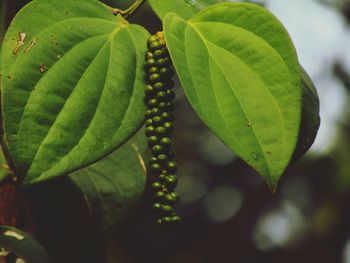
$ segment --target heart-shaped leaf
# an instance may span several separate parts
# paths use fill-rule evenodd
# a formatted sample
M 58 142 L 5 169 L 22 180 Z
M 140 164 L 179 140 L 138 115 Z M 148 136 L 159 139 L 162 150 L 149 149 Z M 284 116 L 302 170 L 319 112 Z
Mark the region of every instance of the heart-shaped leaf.
M 163 20 L 165 16 L 168 12 L 173 12 L 180 16 L 184 19 L 187 20 L 194 16 L 195 14 L 211 5 L 219 3 L 226 2 L 229 0 L 148 0 L 152 8 L 158 16 L 159 18 Z
M 293 44 L 286 30 L 274 16 L 265 9 L 256 5 L 244 3 L 224 3 L 209 7 L 199 13 L 187 22 L 175 14 L 170 13 L 166 16 L 164 24 L 166 41 L 176 69 L 187 96 L 198 115 L 206 124 L 225 144 L 263 176 L 273 190 L 289 162 L 296 146 L 301 118 L 301 74 L 297 57 Z
M 23 179 L 25 184 L 35 183 L 68 173 L 92 163 L 112 152 L 128 139 L 142 125 L 144 112 L 143 99 L 143 55 L 146 50 L 145 43 L 149 35 L 142 27 L 128 24 L 121 16 L 114 17 L 112 8 L 94 0 L 34 0 L 21 10 L 14 19 L 4 39 L 1 61 L 3 113 L 5 134 L 9 150 L 15 164 L 17 174 Z
M 96 217 L 101 222 L 106 233 L 113 230 L 119 221 L 126 217 L 131 210 L 139 203 L 145 189 L 146 177 L 146 169 L 141 155 L 135 144 L 128 143 L 116 151 L 95 164 L 72 173 L 70 177 L 80 189 L 84 195 L 89 207 L 91 214 Z

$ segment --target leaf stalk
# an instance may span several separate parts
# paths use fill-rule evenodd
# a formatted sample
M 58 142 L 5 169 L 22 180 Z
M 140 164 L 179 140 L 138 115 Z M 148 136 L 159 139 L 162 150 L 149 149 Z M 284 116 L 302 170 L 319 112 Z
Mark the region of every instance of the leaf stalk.
M 128 19 L 132 17 L 143 5 L 147 0 L 136 0 L 129 8 L 125 10 L 115 9 L 113 11 L 114 15 L 118 15 L 118 14 L 122 15 L 125 19 Z

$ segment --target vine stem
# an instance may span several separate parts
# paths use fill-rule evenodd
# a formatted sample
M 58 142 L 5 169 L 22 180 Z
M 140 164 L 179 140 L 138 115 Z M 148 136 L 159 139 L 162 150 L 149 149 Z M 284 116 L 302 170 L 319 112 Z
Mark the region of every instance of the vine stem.
M 120 14 L 121 15 L 126 19 L 127 19 L 133 16 L 143 5 L 147 0 L 136 0 L 129 8 L 125 10 L 115 9 L 113 11 L 114 14 L 116 15 Z

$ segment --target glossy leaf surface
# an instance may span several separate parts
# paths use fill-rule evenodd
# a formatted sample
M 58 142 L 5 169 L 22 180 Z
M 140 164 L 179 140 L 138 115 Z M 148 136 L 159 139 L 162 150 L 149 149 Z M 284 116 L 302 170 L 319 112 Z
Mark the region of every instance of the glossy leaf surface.
M 301 87 L 301 74 L 297 57 L 293 44 L 286 30 L 276 18 L 264 8 L 256 5 L 244 3 L 224 3 L 209 7 L 196 15 L 188 22 L 173 13 L 168 14 L 165 19 L 165 36 L 171 56 L 186 94 L 194 109 L 210 129 L 233 151 L 262 175 L 273 190 L 288 164 L 296 147 L 301 119 L 302 96 Z
M 140 26 L 128 24 L 122 17 L 113 15 L 112 9 L 98 1 L 90 0 L 34 0 L 21 10 L 14 19 L 5 37 L 1 58 L 2 70 L 2 93 L 5 133 L 8 146 L 19 176 L 24 180 L 24 184 L 32 184 L 68 173 L 92 163 L 112 152 L 128 139 L 142 124 L 144 111 L 143 100 L 143 55 L 146 49 L 145 43 L 149 34 Z

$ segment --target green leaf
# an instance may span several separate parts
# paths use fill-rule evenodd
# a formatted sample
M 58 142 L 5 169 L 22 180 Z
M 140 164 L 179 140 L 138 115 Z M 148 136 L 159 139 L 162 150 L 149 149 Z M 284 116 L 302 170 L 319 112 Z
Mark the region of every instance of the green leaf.
M 302 117 L 297 146 L 292 159 L 291 164 L 296 162 L 307 152 L 314 142 L 320 125 L 319 104 L 319 98 L 314 84 L 311 79 L 308 75 L 306 71 L 301 67 L 302 73 L 302 86 L 303 90 L 302 103 Z
M 197 14 L 194 18 L 187 22 L 175 14 L 171 13 L 166 16 L 164 24 L 166 41 L 177 72 L 186 94 L 194 109 L 209 128 L 232 150 L 241 158 L 258 171 L 265 179 L 273 191 L 280 177 L 286 168 L 296 147 L 301 117 L 301 75 L 296 53 L 289 35 L 277 19 L 265 9 L 256 5 L 244 3 L 225 3 L 212 6 Z
M 24 184 L 32 184 L 68 173 L 97 161 L 116 149 L 138 130 L 143 121 L 144 110 L 143 101 L 143 55 L 146 50 L 145 42 L 149 35 L 142 27 L 128 24 L 122 17 L 113 15 L 111 8 L 95 0 L 34 0 L 21 10 L 14 19 L 5 37 L 1 60 L 2 66 L 2 93 L 5 135 L 11 156 L 15 164 L 17 174 L 24 179 Z M 20 34 L 25 45 L 22 45 Z
M 4 226 L 0 226 L 0 250 L 3 249 L 2 253 L 11 252 L 15 254 L 22 259 L 27 263 L 48 263 L 52 262 L 47 253 L 41 245 L 28 234 L 20 230 L 13 227 Z
M 163 20 L 166 14 L 170 12 L 173 12 L 180 16 L 184 19 L 187 20 L 194 16 L 195 14 L 211 5 L 229 1 L 223 0 L 149 0 L 150 5 L 159 18 Z
M 126 217 L 139 203 L 144 191 L 146 180 L 146 169 L 142 158 L 136 145 L 128 143 L 104 159 L 90 166 L 74 172 L 69 176 L 80 189 L 84 195 L 89 208 L 92 215 L 97 217 L 103 225 L 103 229 L 107 232 L 112 231 L 120 221 Z

